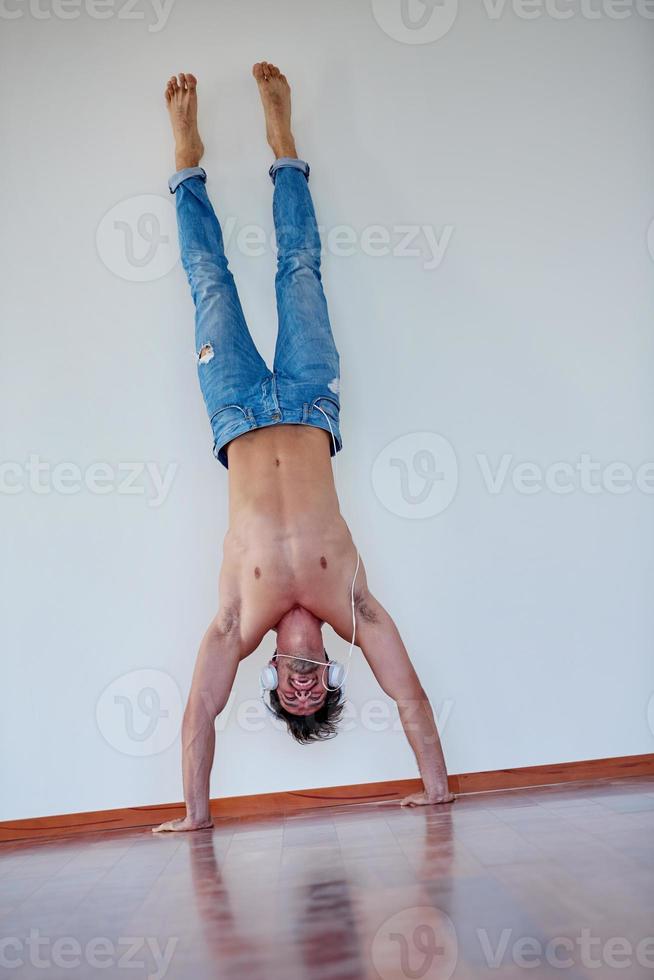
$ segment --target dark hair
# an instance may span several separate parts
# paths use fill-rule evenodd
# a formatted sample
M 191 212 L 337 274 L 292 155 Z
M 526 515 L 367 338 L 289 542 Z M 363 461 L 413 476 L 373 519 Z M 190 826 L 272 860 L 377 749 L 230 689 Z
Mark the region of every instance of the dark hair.
M 301 716 L 293 714 L 282 706 L 277 692 L 273 689 L 270 693 L 270 705 L 275 715 L 286 722 L 289 733 L 301 744 L 329 739 L 333 737 L 338 733 L 337 724 L 341 717 L 344 705 L 341 701 L 340 689 L 328 691 L 324 702 L 318 710 L 311 715 Z

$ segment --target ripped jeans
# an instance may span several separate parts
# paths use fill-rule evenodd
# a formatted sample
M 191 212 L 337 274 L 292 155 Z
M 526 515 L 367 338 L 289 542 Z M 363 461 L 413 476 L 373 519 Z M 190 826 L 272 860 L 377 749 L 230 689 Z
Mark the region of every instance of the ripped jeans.
M 308 184 L 309 168 L 305 162 L 283 157 L 275 162 L 269 172 L 274 184 L 273 213 L 278 252 L 278 264 L 275 282 L 278 319 L 278 332 L 272 372 L 261 357 L 248 330 L 232 274 L 228 267 L 220 225 L 206 193 L 206 173 L 200 166 L 179 171 L 169 181 L 170 192 L 175 194 L 182 263 L 188 278 L 196 310 L 195 329 L 198 375 L 214 438 L 214 455 L 227 468 L 227 446 L 233 439 L 253 429 L 280 424 L 310 425 L 333 432 L 331 455 L 343 447 L 339 427 L 339 357 L 332 334 L 320 273 L 320 240 Z

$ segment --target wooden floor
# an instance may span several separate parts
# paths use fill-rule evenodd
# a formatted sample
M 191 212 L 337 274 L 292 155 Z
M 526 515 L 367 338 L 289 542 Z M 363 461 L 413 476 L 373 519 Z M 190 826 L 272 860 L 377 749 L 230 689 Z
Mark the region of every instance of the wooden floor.
M 242 980 L 354 980 L 380 977 L 384 980 L 445 980 L 450 977 L 555 978 L 654 978 L 654 779 L 642 777 L 595 784 L 589 783 L 465 796 L 449 808 L 400 809 L 395 803 L 332 808 L 273 820 L 225 821 L 212 830 L 189 835 L 156 836 L 140 830 L 0 848 L 0 976 L 42 978 L 139 977 Z

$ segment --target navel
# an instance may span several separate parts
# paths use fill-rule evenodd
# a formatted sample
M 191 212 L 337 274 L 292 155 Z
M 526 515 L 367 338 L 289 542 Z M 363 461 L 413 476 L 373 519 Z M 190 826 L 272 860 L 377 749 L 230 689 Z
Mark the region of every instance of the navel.
M 276 467 L 279 467 L 280 463 L 280 461 L 278 457 L 277 459 L 276 457 L 275 462 Z
M 320 560 L 320 564 L 323 569 L 326 569 L 328 564 L 326 559 L 325 556 L 321 556 Z
M 261 577 L 261 570 L 257 565 L 254 570 L 254 575 L 257 580 Z

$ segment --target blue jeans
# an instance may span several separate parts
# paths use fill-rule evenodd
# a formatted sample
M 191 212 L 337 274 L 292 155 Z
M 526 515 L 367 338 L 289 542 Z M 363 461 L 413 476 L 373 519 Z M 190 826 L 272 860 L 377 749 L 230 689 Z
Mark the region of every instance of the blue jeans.
M 248 329 L 233 278 L 226 259 L 221 228 L 205 190 L 206 172 L 198 166 L 177 172 L 168 183 L 175 196 L 182 263 L 188 278 L 196 310 L 195 331 L 198 375 L 214 438 L 214 455 L 227 468 L 227 446 L 232 440 L 253 429 L 281 424 L 300 424 L 332 431 L 332 455 L 343 447 L 339 427 L 339 356 L 333 339 L 320 273 L 320 240 L 308 184 L 309 166 L 301 160 L 278 159 L 269 171 L 274 184 L 273 211 L 278 253 L 276 284 L 278 332 L 272 372 L 259 354 Z

